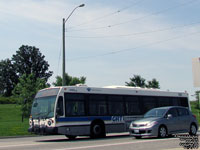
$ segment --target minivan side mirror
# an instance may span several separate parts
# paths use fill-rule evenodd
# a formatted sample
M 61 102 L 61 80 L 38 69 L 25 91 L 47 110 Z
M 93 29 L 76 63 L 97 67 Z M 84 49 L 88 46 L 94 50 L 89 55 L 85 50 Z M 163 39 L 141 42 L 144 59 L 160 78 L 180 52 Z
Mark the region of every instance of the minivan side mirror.
M 168 114 L 167 117 L 168 119 L 172 118 L 172 114 Z

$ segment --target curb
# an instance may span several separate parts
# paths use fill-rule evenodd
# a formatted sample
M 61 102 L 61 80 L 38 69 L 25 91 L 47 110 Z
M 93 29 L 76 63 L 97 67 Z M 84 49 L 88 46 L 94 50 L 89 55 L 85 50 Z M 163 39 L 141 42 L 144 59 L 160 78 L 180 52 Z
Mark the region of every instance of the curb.
M 22 138 L 35 137 L 41 137 L 41 135 L 23 135 L 25 136 L 21 135 L 19 136 L 0 136 L 0 139 L 4 139 L 17 138 Z

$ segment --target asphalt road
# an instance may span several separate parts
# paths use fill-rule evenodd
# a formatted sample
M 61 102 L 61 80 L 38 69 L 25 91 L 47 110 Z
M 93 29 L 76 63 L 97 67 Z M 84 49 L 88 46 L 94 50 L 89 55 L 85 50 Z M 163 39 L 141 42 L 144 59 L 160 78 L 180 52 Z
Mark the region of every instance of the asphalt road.
M 111 134 L 106 136 L 108 137 L 101 139 L 91 139 L 87 137 L 78 137 L 77 139 L 73 140 L 69 140 L 64 136 L 40 136 L 32 137 L 14 138 L 10 138 L 0 139 L 0 150 L 87 150 L 140 150 L 178 150 L 185 149 L 179 145 L 180 143 L 180 139 L 175 137 L 162 139 L 156 138 L 149 138 L 137 139 L 130 137 L 127 133 L 125 134 Z

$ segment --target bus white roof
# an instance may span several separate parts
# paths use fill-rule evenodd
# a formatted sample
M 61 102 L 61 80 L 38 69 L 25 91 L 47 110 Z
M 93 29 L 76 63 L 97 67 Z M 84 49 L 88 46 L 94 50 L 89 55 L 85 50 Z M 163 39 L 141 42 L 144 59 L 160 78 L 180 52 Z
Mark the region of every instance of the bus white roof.
M 154 96 L 158 96 L 175 97 L 188 97 L 188 93 L 184 92 L 178 92 L 164 91 L 164 90 L 149 88 L 151 89 L 145 88 L 136 87 L 120 86 L 114 86 L 98 87 L 89 87 L 85 85 L 82 86 L 80 85 L 76 86 L 65 86 L 59 87 L 60 88 L 61 88 L 61 92 L 79 93 L 92 94 L 108 94 L 125 95 L 135 95 Z M 59 88 L 58 87 L 51 87 L 53 88 Z

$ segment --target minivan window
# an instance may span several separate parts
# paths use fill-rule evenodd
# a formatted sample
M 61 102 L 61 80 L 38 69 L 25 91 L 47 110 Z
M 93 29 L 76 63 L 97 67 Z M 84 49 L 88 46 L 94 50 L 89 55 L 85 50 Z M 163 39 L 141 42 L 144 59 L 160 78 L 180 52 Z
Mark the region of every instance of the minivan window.
M 179 116 L 184 116 L 189 115 L 189 113 L 187 109 L 182 108 L 178 108 L 178 112 Z
M 165 112 L 166 114 L 167 109 L 153 109 L 149 111 L 144 115 L 144 118 L 153 117 L 160 117 L 164 116 Z
M 171 114 L 172 116 L 173 117 L 177 117 L 178 115 L 177 110 L 174 108 L 173 108 L 169 110 L 167 114 Z

